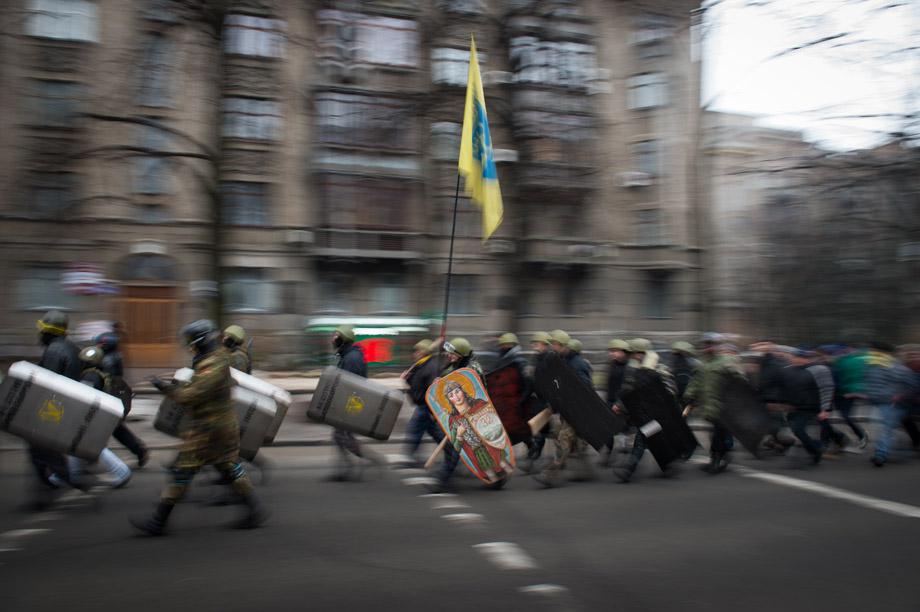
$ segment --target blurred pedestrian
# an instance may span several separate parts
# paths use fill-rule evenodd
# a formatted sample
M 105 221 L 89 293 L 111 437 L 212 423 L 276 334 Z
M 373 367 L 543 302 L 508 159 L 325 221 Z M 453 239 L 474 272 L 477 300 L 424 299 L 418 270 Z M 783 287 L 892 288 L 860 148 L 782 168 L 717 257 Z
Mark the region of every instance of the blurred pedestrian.
M 124 370 L 122 354 L 119 349 L 120 338 L 114 331 L 101 334 L 95 338 L 96 347 L 102 351 L 102 358 L 99 368 L 107 378 L 109 393 L 121 399 L 124 409 L 123 416 L 113 433 L 113 437 L 137 457 L 137 468 L 143 468 L 149 460 L 150 454 L 144 442 L 133 433 L 127 426 L 127 418 L 130 413 L 133 395 L 133 391 L 124 379 Z
M 864 382 L 866 359 L 866 351 L 858 347 L 845 346 L 841 348 L 832 365 L 835 381 L 835 395 L 834 404 L 836 411 L 857 437 L 857 445 L 860 450 L 866 448 L 869 439 L 867 431 L 855 422 L 851 415 L 853 407 L 857 401 L 865 400 Z
M 731 460 L 731 452 L 734 447 L 734 438 L 720 421 L 721 403 L 718 395 L 725 376 L 746 377 L 738 357 L 729 350 L 723 350 L 726 343 L 724 337 L 720 334 L 709 332 L 704 335 L 701 341 L 702 364 L 686 388 L 684 394 L 685 416 L 696 410 L 700 416 L 709 422 L 712 427 L 710 450 L 710 462 L 700 467 L 705 471 L 712 474 L 720 473 L 726 470 Z
M 617 403 L 625 375 L 629 358 L 629 342 L 619 339 L 613 339 L 608 344 L 608 368 L 606 388 L 606 400 L 609 408 L 613 410 Z M 615 445 L 614 436 L 611 436 L 606 443 L 598 463 L 602 467 L 609 467 L 612 460 L 612 453 Z
M 409 388 L 409 396 L 414 405 L 414 411 L 407 426 L 405 454 L 408 458 L 406 467 L 421 467 L 423 463 L 416 456 L 417 451 L 426 432 L 437 445 L 443 438 L 443 432 L 432 416 L 426 401 L 427 390 L 437 377 L 438 373 L 438 365 L 437 350 L 432 355 L 432 342 L 428 340 L 421 340 L 414 345 L 413 356 L 413 363 L 402 375 Z
M 679 402 L 683 402 L 683 396 L 686 389 L 694 375 L 701 365 L 699 360 L 695 356 L 695 352 L 693 347 L 689 342 L 683 341 L 678 341 L 671 344 L 671 358 L 669 368 L 674 378 L 676 386 L 676 396 Z
M 239 459 L 239 426 L 231 405 L 231 389 L 233 385 L 227 351 L 221 346 L 220 331 L 211 320 L 199 320 L 185 326 L 180 333 L 183 343 L 193 354 L 193 377 L 187 382 L 181 383 L 152 378 L 152 384 L 173 401 L 184 406 L 191 419 L 190 428 L 182 432 L 182 443 L 177 459 L 171 464 L 172 480 L 163 491 L 158 505 L 150 518 L 131 517 L 131 523 L 146 534 L 156 536 L 163 534 L 169 517 L 175 506 L 185 495 L 194 477 L 204 465 L 211 464 L 229 481 L 229 486 L 247 505 L 247 514 L 232 526 L 239 528 L 252 528 L 261 525 L 267 518 L 267 512 L 255 494 L 253 486 Z
M 650 341 L 643 338 L 637 338 L 629 341 L 629 359 L 620 393 L 624 395 L 634 391 L 642 394 L 643 389 L 638 380 L 638 370 L 645 370 L 649 375 L 643 378 L 649 382 L 660 380 L 671 395 L 672 399 L 676 401 L 675 391 L 676 383 L 670 370 L 661 362 Z M 647 439 L 640 429 L 644 423 L 638 422 L 623 404 L 619 402 L 614 406 L 614 410 L 625 417 L 630 426 L 635 429 L 632 448 L 624 463 L 614 467 L 613 471 L 618 480 L 623 483 L 629 482 L 634 474 L 647 448 Z M 669 476 L 671 471 L 665 471 Z
M 811 437 L 808 431 L 809 426 L 827 419 L 830 413 L 834 391 L 832 374 L 827 366 L 816 362 L 814 353 L 802 348 L 787 349 L 790 365 L 782 370 L 783 384 L 786 390 L 786 395 L 793 409 L 786 417 L 793 433 L 799 440 L 810 457 L 810 463 L 817 465 L 823 457 L 823 446 L 820 441 Z
M 251 374 L 252 370 L 251 356 L 247 344 L 247 335 L 244 329 L 240 326 L 234 324 L 227 327 L 223 332 L 222 342 L 228 352 L 231 367 L 247 374 Z
M 887 463 L 890 457 L 896 429 L 902 426 L 908 414 L 908 401 L 917 391 L 918 382 L 913 371 L 898 360 L 894 354 L 894 346 L 884 342 L 872 342 L 866 361 L 865 390 L 869 400 L 879 411 L 882 421 L 882 426 L 871 461 L 877 467 L 882 467 Z
M 540 397 L 536 391 L 536 386 L 534 382 L 538 377 L 544 375 L 546 353 L 550 350 L 550 338 L 548 333 L 541 331 L 536 331 L 531 334 L 530 346 L 533 353 L 532 364 L 528 367 L 531 391 L 530 401 L 531 403 L 530 414 L 531 419 L 548 407 L 546 399 Z M 541 456 L 545 445 L 546 439 L 550 432 L 550 422 L 533 434 L 533 442 L 527 454 L 527 464 L 524 470 L 529 473 L 533 471 L 534 466 Z
M 351 458 L 352 455 L 361 460 L 366 460 L 378 467 L 383 467 L 386 463 L 383 457 L 360 443 L 352 432 L 341 429 L 335 429 L 333 433 L 333 439 L 337 452 L 336 466 L 333 472 L 324 479 L 328 481 L 342 482 L 360 479 L 360 474 Z M 367 364 L 361 348 L 355 344 L 356 337 L 353 327 L 349 325 L 341 325 L 334 330 L 331 340 L 332 345 L 338 358 L 337 367 L 363 378 L 367 378 Z

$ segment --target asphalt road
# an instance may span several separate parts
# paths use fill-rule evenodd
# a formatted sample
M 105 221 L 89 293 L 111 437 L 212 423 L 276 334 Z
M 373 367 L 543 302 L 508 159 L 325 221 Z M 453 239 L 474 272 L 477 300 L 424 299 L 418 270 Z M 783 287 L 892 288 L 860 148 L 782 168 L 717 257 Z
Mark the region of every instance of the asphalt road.
M 137 537 L 125 519 L 131 512 L 149 513 L 166 478 L 159 466 L 172 456 L 164 450 L 122 490 L 105 492 L 98 508 L 80 495 L 69 495 L 57 509 L 33 515 L 18 510 L 30 474 L 21 451 L 0 452 L 0 607 L 6 612 L 53 610 L 459 610 L 796 611 L 849 610 L 920 611 L 920 591 L 914 581 L 920 569 L 920 461 L 911 458 L 876 470 L 864 455 L 846 454 L 812 469 L 791 469 L 786 458 L 763 463 L 740 455 L 729 472 L 712 477 L 687 464 L 677 478 L 663 479 L 647 454 L 634 483 L 615 484 L 608 470 L 598 472 L 598 480 L 543 491 L 528 477 L 517 474 L 503 491 L 484 490 L 472 479 L 458 474 L 455 495 L 427 495 L 419 480 L 425 475 L 400 469 L 368 474 L 362 483 L 322 483 L 331 452 L 328 447 L 265 448 L 272 465 L 271 479 L 258 488 L 274 515 L 264 528 L 240 532 L 224 528 L 241 509 L 204 505 L 214 492 L 203 475 L 189 499 L 174 511 L 168 538 Z M 393 454 L 394 444 L 377 447 Z

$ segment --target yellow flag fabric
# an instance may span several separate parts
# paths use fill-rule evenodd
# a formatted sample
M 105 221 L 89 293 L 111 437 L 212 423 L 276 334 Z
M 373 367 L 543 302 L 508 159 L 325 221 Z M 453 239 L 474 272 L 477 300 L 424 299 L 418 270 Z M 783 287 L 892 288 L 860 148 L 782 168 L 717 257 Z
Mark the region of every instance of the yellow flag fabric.
M 458 167 L 460 173 L 465 179 L 465 193 L 481 208 L 483 215 L 483 240 L 487 240 L 501 224 L 503 216 L 503 207 L 486 110 L 484 95 L 476 52 L 475 41 L 471 38 L 469 71 Z

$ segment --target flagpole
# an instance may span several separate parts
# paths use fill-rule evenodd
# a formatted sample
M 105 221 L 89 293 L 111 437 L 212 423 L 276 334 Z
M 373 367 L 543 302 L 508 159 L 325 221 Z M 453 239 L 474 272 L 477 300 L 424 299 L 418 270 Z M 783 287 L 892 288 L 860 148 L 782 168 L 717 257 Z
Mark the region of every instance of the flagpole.
M 455 197 L 453 207 L 450 243 L 448 264 L 444 303 L 442 324 L 440 332 L 440 336 L 446 340 L 447 320 L 451 282 L 454 245 L 457 216 L 460 180 L 460 174 L 458 171 L 455 193 Z

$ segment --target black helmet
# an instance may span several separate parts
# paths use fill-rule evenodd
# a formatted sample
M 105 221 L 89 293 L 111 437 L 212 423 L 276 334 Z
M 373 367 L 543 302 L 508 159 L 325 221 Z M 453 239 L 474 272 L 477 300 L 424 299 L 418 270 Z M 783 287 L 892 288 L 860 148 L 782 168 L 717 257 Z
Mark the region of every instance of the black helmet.
M 118 335 L 113 332 L 103 332 L 95 337 L 94 343 L 107 353 L 117 349 L 119 340 Z
M 57 310 L 50 310 L 41 319 L 37 321 L 37 327 L 40 333 L 59 336 L 66 336 L 69 324 L 69 320 L 67 315 Z
M 199 348 L 203 344 L 217 336 L 218 328 L 213 321 L 205 319 L 200 319 L 186 325 L 180 330 L 180 337 L 185 344 L 191 347 Z

